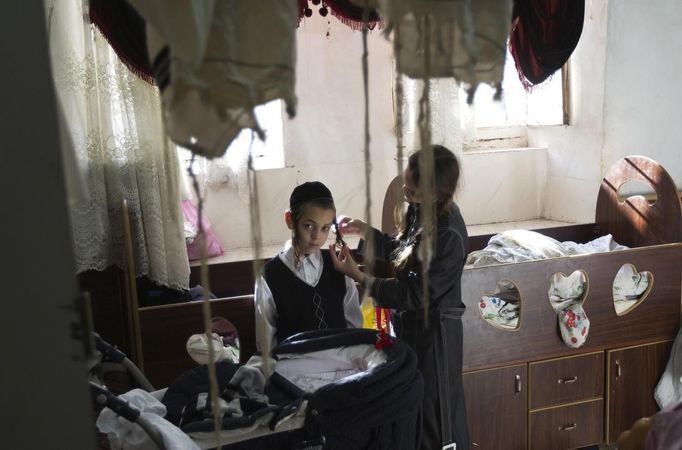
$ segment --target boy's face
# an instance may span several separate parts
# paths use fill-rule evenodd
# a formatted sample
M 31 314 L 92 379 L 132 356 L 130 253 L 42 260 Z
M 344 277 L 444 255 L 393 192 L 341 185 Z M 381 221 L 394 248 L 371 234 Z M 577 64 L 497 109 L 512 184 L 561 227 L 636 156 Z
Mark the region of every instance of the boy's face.
M 333 221 L 335 217 L 335 212 L 333 209 L 323 208 L 312 205 L 305 205 L 303 209 L 297 225 L 296 233 L 299 249 L 303 254 L 308 255 L 316 251 L 326 244 Z

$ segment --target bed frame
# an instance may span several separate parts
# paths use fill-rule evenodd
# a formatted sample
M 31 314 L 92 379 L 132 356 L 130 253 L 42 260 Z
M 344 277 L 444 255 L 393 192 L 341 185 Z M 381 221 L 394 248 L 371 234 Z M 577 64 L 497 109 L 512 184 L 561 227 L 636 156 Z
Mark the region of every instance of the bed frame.
M 191 302 L 139 308 L 139 316 L 141 335 L 141 343 L 145 360 L 145 374 L 156 387 L 168 387 L 178 375 L 198 365 L 189 356 L 186 350 L 186 342 L 190 335 L 204 333 L 203 310 L 202 300 Z M 240 357 L 243 363 L 255 352 L 255 324 L 253 294 L 211 300 L 211 317 L 221 316 L 231 321 L 238 331 L 240 344 Z

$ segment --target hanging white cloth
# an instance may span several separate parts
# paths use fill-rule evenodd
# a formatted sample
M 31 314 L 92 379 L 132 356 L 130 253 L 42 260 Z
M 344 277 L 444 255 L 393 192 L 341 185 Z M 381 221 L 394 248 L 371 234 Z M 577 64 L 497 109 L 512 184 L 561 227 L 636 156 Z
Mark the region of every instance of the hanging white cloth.
M 482 82 L 497 85 L 502 79 L 508 38 L 511 25 L 512 0 L 369 0 L 370 6 L 378 9 L 382 19 L 387 23 L 386 32 L 390 33 L 396 26 L 400 26 L 401 42 L 394 46 L 394 51 L 400 52 L 400 72 L 414 78 L 426 78 L 453 77 L 459 82 L 475 86 Z M 428 41 L 430 50 L 430 63 L 427 69 L 424 62 L 425 47 Z M 430 33 L 426 36 L 424 26 L 424 17 L 430 17 Z M 351 0 L 359 6 L 363 6 L 365 0 Z
M 556 273 L 551 276 L 548 292 L 550 304 L 557 314 L 562 339 L 569 348 L 579 348 L 585 343 L 590 329 L 590 322 L 582 306 L 587 290 L 587 279 L 585 273 L 581 270 L 576 270 L 567 277 L 562 273 Z
M 65 124 L 75 151 L 76 168 L 83 176 L 88 196 L 70 208 L 77 273 L 89 270 L 102 270 L 112 265 L 124 266 L 122 215 L 121 211 L 122 199 L 127 200 L 130 211 L 136 274 L 148 276 L 157 283 L 176 288 L 187 288 L 189 281 L 189 266 L 184 237 L 180 200 L 179 167 L 176 149 L 164 135 L 158 90 L 129 71 L 119 60 L 104 38 L 89 24 L 87 12 L 80 1 L 57 0 L 46 3 L 49 26 L 52 67 L 58 99 L 64 114 Z
M 215 1 L 195 0 L 191 1 L 171 0 L 130 0 L 132 4 L 147 22 L 148 45 L 156 76 L 161 90 L 167 132 L 172 140 L 198 154 L 211 158 L 222 155 L 242 129 L 249 128 L 265 138 L 254 114 L 254 107 L 282 97 L 290 118 L 295 114 L 295 34 L 298 18 L 296 0 L 227 0 Z

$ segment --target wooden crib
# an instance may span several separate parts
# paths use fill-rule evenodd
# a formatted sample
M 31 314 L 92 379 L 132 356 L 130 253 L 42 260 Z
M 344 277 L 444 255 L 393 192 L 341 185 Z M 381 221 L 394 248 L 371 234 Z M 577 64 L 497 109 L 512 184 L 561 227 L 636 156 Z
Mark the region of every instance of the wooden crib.
M 477 449 L 554 449 L 577 448 L 604 442 L 611 443 L 638 418 L 650 415 L 656 411 L 653 390 L 664 369 L 672 342 L 680 326 L 682 247 L 682 215 L 678 191 L 668 173 L 654 161 L 641 157 L 629 157 L 617 162 L 604 178 L 597 199 L 595 223 L 545 231 L 566 240 L 582 242 L 610 233 L 616 241 L 632 248 L 626 250 L 477 268 L 464 270 L 462 282 L 463 299 L 467 307 L 464 317 L 464 384 L 472 446 Z M 585 345 L 577 349 L 569 348 L 561 339 L 556 314 L 548 299 L 549 279 L 555 273 L 570 274 L 577 269 L 586 272 L 588 284 L 583 306 L 591 325 Z M 521 298 L 518 328 L 509 331 L 493 326 L 483 319 L 476 305 L 481 296 L 492 293 L 500 280 L 511 280 L 518 288 Z M 638 271 L 649 271 L 652 275 L 647 296 L 626 314 L 616 315 L 613 298 L 613 278 L 623 264 L 633 264 Z M 631 179 L 653 186 L 657 198 L 653 204 L 642 197 L 632 197 L 623 202 L 618 200 L 618 187 Z

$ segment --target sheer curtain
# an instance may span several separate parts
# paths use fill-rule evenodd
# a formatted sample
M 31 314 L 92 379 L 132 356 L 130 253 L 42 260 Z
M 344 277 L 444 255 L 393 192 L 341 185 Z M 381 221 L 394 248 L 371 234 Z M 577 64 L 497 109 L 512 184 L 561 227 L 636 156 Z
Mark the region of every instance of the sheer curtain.
M 164 134 L 158 90 L 132 73 L 122 64 L 106 41 L 89 23 L 86 2 L 67 0 L 47 0 L 46 5 L 53 73 L 58 99 L 73 146 L 77 168 L 83 176 L 87 195 L 71 207 L 74 248 L 78 273 L 88 270 L 102 270 L 111 265 L 123 267 L 125 263 L 121 207 L 123 198 L 127 200 L 130 211 L 136 275 L 146 275 L 159 284 L 175 288 L 188 288 L 189 269 L 180 204 L 180 175 L 176 148 Z
M 473 132 L 473 125 L 461 111 L 460 86 L 454 78 L 437 78 L 430 81 L 429 97 L 431 113 L 431 142 L 442 145 L 457 153 L 461 153 L 463 144 L 468 140 Z M 419 79 L 415 79 L 402 75 L 396 75 L 402 77 L 404 97 L 402 104 L 403 112 L 403 119 L 402 130 L 407 153 L 421 148 L 421 139 L 418 126 L 419 102 L 423 95 L 424 81 Z

